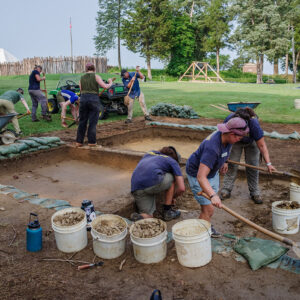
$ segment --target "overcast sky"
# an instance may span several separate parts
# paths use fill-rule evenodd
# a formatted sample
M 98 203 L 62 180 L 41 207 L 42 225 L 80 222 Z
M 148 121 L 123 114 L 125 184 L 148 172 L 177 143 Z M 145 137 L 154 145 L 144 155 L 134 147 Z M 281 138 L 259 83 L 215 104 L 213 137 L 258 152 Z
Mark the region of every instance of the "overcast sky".
M 69 28 L 70 16 L 72 19 L 73 43 L 73 56 L 85 56 L 83 55 L 92 56 L 95 52 L 93 37 L 96 32 L 96 15 L 98 8 L 98 0 L 0 0 L 1 6 L 0 29 L 1 27 L 0 40 L 0 48 L 3 48 L 21 60 L 22 58 L 38 56 L 41 57 L 51 56 L 55 57 L 60 56 L 70 56 L 70 33 Z M 145 59 L 136 54 L 130 52 L 123 47 L 122 52 L 122 66 L 131 67 L 138 65 L 142 67 L 146 67 Z M 117 50 L 112 50 L 107 53 L 108 65 L 117 65 Z M 162 68 L 164 65 L 157 60 L 152 60 L 152 68 Z M 272 66 L 269 64 L 265 64 L 264 73 L 272 73 Z M 225 51 L 226 54 L 230 53 L 233 58 L 234 54 L 229 51 Z

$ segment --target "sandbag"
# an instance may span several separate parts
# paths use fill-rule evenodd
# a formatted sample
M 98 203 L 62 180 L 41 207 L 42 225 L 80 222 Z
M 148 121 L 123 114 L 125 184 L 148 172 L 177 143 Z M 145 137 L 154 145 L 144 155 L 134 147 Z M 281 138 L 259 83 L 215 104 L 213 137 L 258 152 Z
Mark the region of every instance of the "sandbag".
M 280 243 L 269 240 L 266 240 L 253 237 L 248 237 L 246 238 L 242 238 L 238 240 L 233 249 L 240 254 L 245 258 L 246 258 L 252 270 L 257 270 L 262 267 L 267 265 L 276 260 L 287 252 L 288 248 L 282 246 Z
M 43 146 L 39 146 L 38 149 L 39 150 L 43 150 L 50 149 L 50 146 L 46 145 L 41 145 Z
M 28 140 L 32 140 L 42 145 L 47 145 L 47 141 L 40 137 L 29 137 Z
M 33 140 L 25 139 L 24 140 L 20 140 L 17 142 L 21 142 L 26 144 L 30 147 L 32 148 L 36 148 L 40 146 L 42 144 L 40 144 Z
M 11 145 L 0 146 L 0 155 L 6 156 L 11 153 L 17 153 L 18 151 L 16 147 L 15 148 L 15 144 L 9 144 Z
M 47 144 L 60 142 L 60 138 L 58 137 L 54 137 L 50 136 L 52 137 L 41 137 L 43 140 L 47 142 Z

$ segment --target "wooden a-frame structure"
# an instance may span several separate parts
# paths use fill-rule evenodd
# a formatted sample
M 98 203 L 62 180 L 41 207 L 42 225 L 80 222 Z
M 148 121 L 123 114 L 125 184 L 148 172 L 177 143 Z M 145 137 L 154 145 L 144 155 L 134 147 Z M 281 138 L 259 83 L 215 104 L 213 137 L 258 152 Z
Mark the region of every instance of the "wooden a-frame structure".
M 185 77 L 191 78 L 192 83 L 193 82 L 212 83 L 225 83 L 225 82 L 213 69 L 207 62 L 201 62 L 193 61 L 192 63 L 185 72 L 179 79 L 179 83 Z M 208 69 L 213 72 L 216 76 L 212 77 L 213 76 L 208 76 Z

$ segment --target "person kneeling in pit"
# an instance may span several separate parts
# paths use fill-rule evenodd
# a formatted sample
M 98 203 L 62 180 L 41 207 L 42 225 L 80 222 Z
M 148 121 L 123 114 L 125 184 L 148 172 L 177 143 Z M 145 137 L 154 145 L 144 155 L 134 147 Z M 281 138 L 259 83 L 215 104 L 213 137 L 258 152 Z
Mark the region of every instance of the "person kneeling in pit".
M 66 116 L 66 111 L 68 106 L 70 105 L 72 115 L 74 119 L 74 121 L 77 121 L 79 117 L 79 103 L 80 99 L 77 94 L 67 89 L 66 90 L 62 90 L 57 94 L 57 98 L 60 104 L 62 109 L 61 114 L 61 125 L 66 128 L 68 127 L 67 123 L 65 122 Z
M 164 147 L 158 151 L 151 151 L 144 155 L 133 172 L 131 180 L 131 193 L 133 194 L 137 208 L 139 213 L 134 212 L 131 216 L 131 220 L 134 221 L 145 218 L 152 218 L 153 214 L 156 209 L 156 195 L 162 192 L 165 192 L 165 198 L 163 216 L 164 220 L 167 221 L 180 217 L 180 211 L 173 209 L 172 207 L 175 203 L 175 198 L 181 195 L 185 190 L 184 179 L 179 165 L 180 155 L 173 146 L 167 146 L 169 147 Z

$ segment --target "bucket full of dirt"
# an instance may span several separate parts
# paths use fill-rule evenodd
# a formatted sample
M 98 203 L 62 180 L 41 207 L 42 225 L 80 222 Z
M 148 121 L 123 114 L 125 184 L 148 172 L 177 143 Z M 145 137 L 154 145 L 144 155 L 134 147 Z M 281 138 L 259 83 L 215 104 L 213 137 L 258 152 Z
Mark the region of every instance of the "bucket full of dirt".
M 77 207 L 73 207 L 69 208 L 63 209 L 53 214 L 51 219 L 52 227 L 54 231 L 57 248 L 61 251 L 67 253 L 76 252 L 80 251 L 86 247 L 88 243 L 86 226 L 87 222 L 85 212 L 81 208 Z
M 290 185 L 290 200 L 293 201 L 298 201 L 300 204 L 300 186 L 297 184 L 293 182 L 291 182 Z
M 130 228 L 130 235 L 133 246 L 134 255 L 137 261 L 141 263 L 149 264 L 153 263 L 157 263 L 161 261 L 166 257 L 167 251 L 167 246 L 166 242 L 167 236 L 167 227 L 165 222 L 161 220 L 153 218 L 148 218 L 135 222 Z
M 186 267 L 200 267 L 205 265 L 210 262 L 212 257 L 211 240 L 210 236 L 211 234 L 211 224 L 205 220 L 199 219 L 189 219 L 176 223 L 172 228 L 172 232 L 175 243 L 176 251 L 178 259 L 180 264 Z
M 91 234 L 93 238 L 93 250 L 96 255 L 104 259 L 112 259 L 116 258 L 120 256 L 124 253 L 125 249 L 125 240 L 127 233 L 127 224 L 125 220 L 121 217 L 117 215 L 109 214 L 105 214 L 97 217 L 92 221 L 91 226 Z
M 300 203 L 297 201 L 277 201 L 272 203 L 272 221 L 273 229 L 277 232 L 283 234 L 296 234 L 299 230 L 300 208 Z

